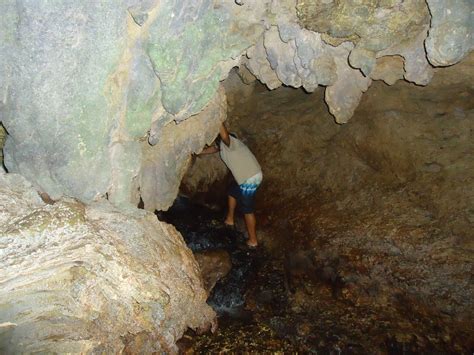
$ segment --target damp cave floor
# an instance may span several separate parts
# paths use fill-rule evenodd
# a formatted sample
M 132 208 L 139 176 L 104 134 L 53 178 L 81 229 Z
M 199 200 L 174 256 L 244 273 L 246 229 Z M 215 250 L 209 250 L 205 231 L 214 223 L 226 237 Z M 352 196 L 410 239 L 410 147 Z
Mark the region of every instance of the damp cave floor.
M 444 316 L 434 316 L 408 298 L 403 298 L 382 302 L 370 302 L 371 294 L 359 302 L 350 296 L 351 288 L 337 277 L 333 277 L 326 269 L 306 265 L 308 252 L 295 250 L 277 254 L 263 242 L 256 251 L 246 249 L 244 235 L 239 232 L 233 232 L 229 235 L 228 230 L 222 227 L 223 212 L 213 210 L 181 200 L 179 207 L 174 207 L 161 219 L 174 224 L 181 233 L 192 250 L 215 248 L 227 249 L 232 256 L 232 262 L 238 271 L 218 282 L 213 298 L 208 301 L 218 313 L 219 326 L 217 332 L 198 335 L 189 330 L 177 344 L 182 354 L 233 353 L 304 353 L 327 354 L 425 354 L 469 353 L 469 334 L 463 333 L 458 338 L 451 322 L 446 322 Z M 238 304 L 236 308 L 229 307 L 227 298 L 233 298 L 233 302 Z M 235 302 L 236 295 L 231 293 L 239 292 L 243 302 Z M 260 234 L 268 234 L 264 227 Z M 273 237 L 277 237 L 272 229 Z

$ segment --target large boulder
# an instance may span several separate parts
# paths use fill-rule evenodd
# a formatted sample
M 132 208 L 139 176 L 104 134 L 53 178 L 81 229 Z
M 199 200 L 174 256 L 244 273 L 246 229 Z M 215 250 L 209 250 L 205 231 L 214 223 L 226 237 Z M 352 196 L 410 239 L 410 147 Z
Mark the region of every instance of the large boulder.
M 63 199 L 53 204 L 45 204 L 30 183 L 18 174 L 0 174 L 0 353 L 117 353 L 125 351 L 134 352 L 176 352 L 175 343 L 187 328 L 202 329 L 214 324 L 215 314 L 205 301 L 207 297 L 196 261 L 180 235 L 173 226 L 158 221 L 154 214 L 141 210 L 119 210 L 106 201 L 87 206 L 73 199 Z
M 137 179 L 140 174 L 143 151 L 141 139 L 146 139 L 153 123 L 155 127 L 162 127 L 173 121 L 180 122 L 201 111 L 212 100 L 219 88 L 219 81 L 225 77 L 240 55 L 251 44 L 246 36 L 242 36 L 226 9 L 221 10 L 210 0 L 163 1 L 139 0 L 104 1 L 97 3 L 61 1 L 52 3 L 27 0 L 16 1 L 8 0 L 1 3 L 0 58 L 0 119 L 9 133 L 5 148 L 5 164 L 9 172 L 20 173 L 29 179 L 35 187 L 56 199 L 67 194 L 87 203 L 104 196 L 118 205 L 137 202 L 138 189 Z M 205 130 L 192 133 L 207 135 Z M 188 149 L 182 149 L 183 154 L 189 154 Z

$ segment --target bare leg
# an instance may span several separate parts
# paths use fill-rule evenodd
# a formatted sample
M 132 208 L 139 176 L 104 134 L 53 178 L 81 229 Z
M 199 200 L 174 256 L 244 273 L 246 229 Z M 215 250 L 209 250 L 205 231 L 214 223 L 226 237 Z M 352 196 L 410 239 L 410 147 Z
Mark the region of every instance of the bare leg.
M 228 225 L 234 225 L 234 219 L 235 209 L 237 204 L 237 200 L 233 197 L 229 195 L 228 196 L 228 210 L 227 215 L 225 219 L 224 223 Z
M 249 240 L 247 241 L 247 245 L 252 246 L 257 246 L 258 244 L 256 233 L 256 220 L 254 212 L 249 214 L 244 214 L 245 221 L 249 237 Z

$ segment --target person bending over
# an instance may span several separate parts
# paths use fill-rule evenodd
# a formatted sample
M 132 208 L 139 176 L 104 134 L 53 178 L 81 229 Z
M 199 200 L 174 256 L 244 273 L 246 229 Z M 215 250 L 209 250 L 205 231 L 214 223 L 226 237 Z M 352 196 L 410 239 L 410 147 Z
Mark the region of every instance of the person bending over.
M 234 180 L 228 192 L 228 210 L 224 223 L 229 226 L 234 226 L 234 219 L 236 206 L 239 205 L 240 210 L 243 212 L 246 226 L 249 238 L 246 244 L 250 247 L 257 247 L 258 244 L 256 232 L 256 219 L 254 211 L 255 207 L 255 195 L 258 188 L 262 181 L 263 177 L 261 168 L 256 158 L 244 143 L 228 132 L 224 124 L 221 124 L 219 135 L 220 135 L 220 141 L 217 146 L 211 146 L 204 149 L 201 154 L 207 154 L 220 152 L 220 156 L 233 175 Z

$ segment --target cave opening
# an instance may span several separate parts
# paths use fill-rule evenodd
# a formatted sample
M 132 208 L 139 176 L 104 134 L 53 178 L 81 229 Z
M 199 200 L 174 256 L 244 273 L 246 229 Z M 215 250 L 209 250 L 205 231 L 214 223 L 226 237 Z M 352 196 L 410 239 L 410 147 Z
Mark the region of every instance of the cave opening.
M 227 126 L 243 138 L 262 165 L 264 180 L 257 195 L 258 236 L 262 246 L 256 262 L 252 257 L 239 255 L 245 239 L 245 225 L 241 218 L 236 236 L 222 227 L 226 205 L 226 189 L 232 177 L 218 156 L 195 156 L 181 186 L 183 213 L 172 209 L 172 220 L 185 237 L 192 230 L 210 243 L 207 248 L 224 252 L 207 260 L 202 255 L 204 243 L 193 234 L 188 245 L 196 247 L 206 276 L 220 278 L 208 301 L 221 315 L 222 326 L 217 337 L 189 337 L 180 345 L 200 351 L 217 351 L 235 342 L 231 349 L 306 351 L 317 348 L 326 351 L 362 351 L 369 348 L 392 353 L 411 351 L 445 351 L 469 346 L 468 313 L 470 290 L 456 287 L 469 284 L 469 276 L 457 273 L 454 269 L 468 267 L 473 197 L 468 185 L 472 183 L 472 142 L 474 105 L 472 101 L 473 87 L 464 75 L 472 70 L 473 60 L 472 56 L 459 66 L 436 74 L 431 87 L 418 87 L 403 80 L 392 86 L 378 81 L 368 90 L 350 122 L 343 125 L 336 124 L 324 102 L 324 89 L 309 94 L 301 89 L 284 87 L 271 91 L 258 82 L 244 83 L 234 70 L 225 83 L 228 105 Z M 248 269 L 238 269 L 239 279 L 227 269 L 229 259 L 240 267 L 245 264 Z M 211 208 L 207 219 L 195 210 L 200 204 Z M 186 216 L 194 215 L 204 223 L 197 226 L 185 222 Z M 442 297 L 438 294 L 441 283 L 444 288 L 456 291 Z M 233 304 L 240 306 L 230 317 L 228 307 Z M 189 209 L 183 207 L 188 202 L 199 204 Z M 232 338 L 237 331 L 240 335 L 238 340 Z M 205 233 L 215 234 L 206 240 Z M 236 301 L 236 292 L 243 293 Z
M 0 6 L 0 232 L 0 353 L 179 353 L 239 352 L 338 353 L 473 353 L 474 151 L 473 147 L 474 69 L 474 4 L 472 0 L 192 0 L 58 1 L 2 0 Z M 218 155 L 201 155 L 222 132 L 221 140 L 232 140 L 221 130 L 223 121 L 256 156 L 264 175 L 256 199 L 258 249 L 249 248 L 241 214 L 235 228 L 223 225 L 229 183 L 235 179 Z M 254 168 L 252 174 L 241 178 L 246 191 L 253 191 L 260 180 Z

